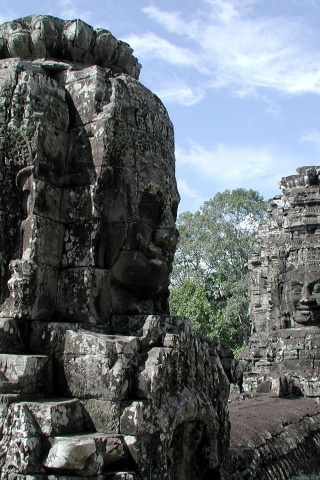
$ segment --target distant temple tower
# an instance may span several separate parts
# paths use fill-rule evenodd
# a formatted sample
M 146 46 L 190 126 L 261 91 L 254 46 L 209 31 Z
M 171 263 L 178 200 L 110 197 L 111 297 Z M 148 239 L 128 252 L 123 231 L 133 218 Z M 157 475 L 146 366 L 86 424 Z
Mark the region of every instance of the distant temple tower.
M 297 169 L 297 174 L 282 178 L 279 185 L 283 193 L 268 201 L 268 217 L 259 230 L 258 248 L 250 260 L 251 277 L 250 282 L 250 312 L 253 328 L 253 337 L 251 338 L 249 358 L 252 363 L 253 372 L 247 375 L 245 382 L 245 389 L 256 388 L 267 379 L 260 374 L 274 372 L 287 374 L 287 380 L 306 396 L 319 396 L 317 385 L 318 377 L 315 373 L 318 368 L 318 361 L 317 349 L 320 345 L 320 188 L 319 184 L 320 166 L 305 166 Z M 304 370 L 303 374 L 297 373 Z

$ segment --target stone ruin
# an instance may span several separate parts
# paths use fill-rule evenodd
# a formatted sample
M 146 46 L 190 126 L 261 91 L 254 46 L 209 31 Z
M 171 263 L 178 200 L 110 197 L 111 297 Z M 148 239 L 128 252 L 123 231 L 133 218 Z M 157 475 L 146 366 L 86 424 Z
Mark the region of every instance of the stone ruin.
M 227 479 L 229 430 L 227 402 L 229 385 L 215 348 L 197 339 L 185 319 L 169 316 L 168 307 L 169 274 L 178 237 L 175 222 L 179 197 L 176 187 L 173 128 L 162 102 L 138 81 L 140 67 L 129 46 L 118 40 L 107 30 L 93 28 L 80 20 L 66 21 L 48 16 L 30 16 L 0 26 L 0 183 L 0 464 L 1 478 L 15 480 L 76 479 L 86 477 L 102 480 L 167 479 Z
M 283 178 L 280 183 L 282 193 L 269 201 L 266 221 L 259 227 L 257 251 L 250 258 L 250 312 L 253 328 L 248 348 L 243 354 L 239 363 L 246 366 L 240 395 L 231 397 L 229 408 L 231 425 L 230 448 L 232 480 L 278 480 L 320 479 L 320 458 L 319 454 L 320 436 L 320 231 L 320 166 L 298 168 L 296 175 Z
M 297 174 L 283 178 L 279 185 L 283 193 L 268 201 L 268 212 L 266 221 L 259 229 L 259 243 L 257 251 L 250 259 L 251 275 L 251 293 L 250 310 L 253 326 L 253 335 L 250 340 L 248 360 L 250 372 L 246 373 L 244 379 L 244 391 L 271 391 L 274 396 L 281 396 L 290 393 L 302 394 L 309 397 L 320 398 L 320 248 L 320 166 L 297 168 Z

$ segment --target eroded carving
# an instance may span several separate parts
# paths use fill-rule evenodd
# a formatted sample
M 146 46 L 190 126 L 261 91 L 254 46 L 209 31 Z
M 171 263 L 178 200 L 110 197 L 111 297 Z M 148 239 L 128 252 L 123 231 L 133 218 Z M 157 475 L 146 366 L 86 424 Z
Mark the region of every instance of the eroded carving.
M 34 38 L 35 17 L 29 17 L 1 27 L 7 43 L 2 55 L 8 57 L 18 54 L 19 41 L 27 41 L 29 54 L 22 50 L 24 60 L 3 60 L 3 78 L 6 83 L 10 71 L 15 81 L 7 108 L 10 113 L 10 123 L 4 139 L 4 171 L 13 171 L 2 194 L 13 196 L 15 204 L 6 209 L 3 231 L 15 231 L 13 245 L 5 257 L 2 268 L 3 286 L 1 316 L 6 317 L 45 319 L 57 315 L 60 319 L 93 323 L 106 323 L 112 313 L 166 313 L 170 270 L 178 235 L 174 225 L 179 197 L 174 176 L 174 150 L 172 125 L 162 104 L 154 95 L 126 73 L 138 65 L 129 47 L 120 43 L 115 48 L 127 50 L 127 55 L 110 58 L 108 66 L 92 54 L 104 38 L 107 57 L 112 36 L 104 32 L 95 32 L 83 22 L 52 21 L 49 17 L 36 17 L 38 35 Z M 44 40 L 47 51 L 43 62 L 37 58 L 38 47 Z M 36 285 L 33 294 L 26 294 L 31 275 Z M 47 69 L 50 56 L 55 57 L 55 68 Z M 47 283 L 53 298 L 48 301 Z M 57 33 L 57 46 L 51 43 Z M 68 64 L 60 63 L 61 54 Z M 14 209 L 21 213 L 12 218 Z
M 268 201 L 268 217 L 259 230 L 259 243 L 257 251 L 250 259 L 251 278 L 250 287 L 251 295 L 250 308 L 253 327 L 253 335 L 250 340 L 246 359 L 250 364 L 251 372 L 245 374 L 244 386 L 245 390 L 264 389 L 274 396 L 283 396 L 293 393 L 316 397 L 320 397 L 320 392 L 317 386 L 319 381 L 318 368 L 318 348 L 320 332 L 320 206 L 319 166 L 298 167 L 296 175 L 283 178 L 280 183 L 283 194 Z
M 0 320 L 0 478 L 40 478 L 90 477 L 129 480 L 191 479 L 212 476 L 226 480 L 228 476 L 228 401 L 229 384 L 215 347 L 196 338 L 186 320 L 168 315 L 168 295 L 169 277 L 178 235 L 175 225 L 179 196 L 176 188 L 173 128 L 162 102 L 137 81 L 139 66 L 129 46 L 116 40 L 107 30 L 96 30 L 81 21 L 65 21 L 45 16 L 31 16 L 0 26 L 0 94 L 4 107 L 0 115 L 0 256 L 1 274 Z

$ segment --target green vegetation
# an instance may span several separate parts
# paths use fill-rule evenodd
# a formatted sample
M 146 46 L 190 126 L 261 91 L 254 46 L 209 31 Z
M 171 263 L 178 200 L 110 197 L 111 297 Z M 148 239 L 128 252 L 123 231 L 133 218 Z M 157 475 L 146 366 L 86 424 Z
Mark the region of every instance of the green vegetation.
M 172 285 L 170 300 L 171 314 L 184 316 L 190 319 L 197 334 L 202 337 L 227 343 L 231 348 L 236 349 L 241 347 L 249 334 L 250 328 L 248 313 L 248 258 L 253 247 L 257 225 L 261 222 L 266 212 L 266 203 L 257 191 L 242 189 L 218 193 L 210 200 L 204 203 L 197 213 L 186 212 L 180 215 L 177 222 L 181 239 L 177 249 L 171 281 Z

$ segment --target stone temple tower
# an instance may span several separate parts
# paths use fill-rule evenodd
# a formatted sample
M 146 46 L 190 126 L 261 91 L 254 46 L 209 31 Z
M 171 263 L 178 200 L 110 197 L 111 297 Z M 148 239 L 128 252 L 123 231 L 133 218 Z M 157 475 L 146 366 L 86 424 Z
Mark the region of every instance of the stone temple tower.
M 283 193 L 268 201 L 268 213 L 266 221 L 259 229 L 258 246 L 256 253 L 251 257 L 251 289 L 250 311 L 253 327 L 253 336 L 250 343 L 249 361 L 252 371 L 245 375 L 245 388 L 249 390 L 258 388 L 274 388 L 274 394 L 292 391 L 319 398 L 320 298 L 320 166 L 306 166 L 297 169 L 297 174 L 283 178 L 279 185 Z

